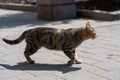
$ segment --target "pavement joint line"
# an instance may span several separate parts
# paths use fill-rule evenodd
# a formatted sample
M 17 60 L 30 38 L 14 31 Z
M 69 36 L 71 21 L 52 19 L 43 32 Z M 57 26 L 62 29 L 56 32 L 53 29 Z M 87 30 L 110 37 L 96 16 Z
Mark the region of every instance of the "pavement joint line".
M 94 59 L 89 57 L 84 57 L 86 56 L 79 55 L 79 56 L 90 59 L 91 60 L 95 61 L 102 62 L 102 61 Z
M 103 70 L 107 72 L 110 71 L 105 69 L 104 69 L 100 67 L 96 66 L 93 64 L 91 64 L 83 62 L 85 64 L 98 68 Z
M 55 60 L 62 63 L 67 64 L 65 62 L 57 59 L 53 59 Z
M 102 46 L 106 49 L 116 51 L 120 52 L 119 50 L 112 49 Z
M 117 47 L 119 46 L 111 44 L 105 43 L 103 44 L 110 46 Z
M 57 55 L 61 57 L 64 57 L 65 59 L 65 56 L 55 53 L 53 54 Z M 64 53 L 63 52 L 63 54 L 64 54 Z
M 21 80 L 23 79 L 20 79 L 20 78 L 16 76 L 17 79 Z
M 66 80 L 66 79 L 53 73 L 51 74 L 61 79 Z
M 108 24 L 106 25 L 102 26 L 104 25 L 96 27 L 97 28 L 102 28 L 110 26 L 120 25 L 120 24 Z
M 5 62 L 4 60 L 0 59 L 0 61 Z
M 117 62 L 120 62 L 120 60 L 115 59 L 111 59 Z
M 94 56 L 95 55 L 97 54 L 86 51 L 81 50 L 82 53 L 83 51 L 83 55 L 85 52 L 85 54 L 89 54 Z M 79 53 L 78 55 L 80 55 Z
M 28 71 L 25 71 L 28 73 L 34 76 L 35 78 L 36 76 L 36 75 Z
M 91 72 L 87 71 L 88 72 L 97 76 L 100 77 L 104 78 L 108 80 L 113 80 L 111 79 L 110 79 L 101 75 L 95 74 Z

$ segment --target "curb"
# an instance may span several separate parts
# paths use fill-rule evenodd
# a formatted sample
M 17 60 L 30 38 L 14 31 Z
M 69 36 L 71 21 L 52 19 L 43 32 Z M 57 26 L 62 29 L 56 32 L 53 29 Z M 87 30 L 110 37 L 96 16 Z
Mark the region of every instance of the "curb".
M 85 10 L 77 9 L 77 16 L 80 17 L 86 17 L 98 20 L 104 20 L 105 22 L 105 20 L 109 21 L 120 20 L 120 11 L 110 12 L 103 11 L 97 10 L 87 10 L 83 9 Z
M 11 3 L 13 4 L 9 3 L 10 4 L 6 3 L 0 3 L 0 8 L 4 9 L 15 10 L 26 11 L 35 12 L 36 10 L 36 5 L 32 5 L 20 4 L 15 4 Z

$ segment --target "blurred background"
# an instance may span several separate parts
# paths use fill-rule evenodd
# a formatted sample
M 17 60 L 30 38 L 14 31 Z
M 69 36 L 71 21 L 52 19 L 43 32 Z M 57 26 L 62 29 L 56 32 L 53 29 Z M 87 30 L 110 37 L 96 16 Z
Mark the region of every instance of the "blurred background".
M 76 0 L 76 4 L 77 8 L 82 9 L 98 10 L 112 11 L 119 10 L 120 10 L 120 0 Z M 35 5 L 37 0 L 0 0 L 0 2 L 7 3 L 12 3 L 25 4 L 30 4 Z
M 36 1 L 38 0 L 0 0 L 0 2 L 7 3 L 12 3 L 25 4 L 36 4 Z
M 85 9 L 96 10 L 100 10 L 111 11 L 120 10 L 120 0 L 76 0 L 77 2 L 77 7 L 81 9 Z

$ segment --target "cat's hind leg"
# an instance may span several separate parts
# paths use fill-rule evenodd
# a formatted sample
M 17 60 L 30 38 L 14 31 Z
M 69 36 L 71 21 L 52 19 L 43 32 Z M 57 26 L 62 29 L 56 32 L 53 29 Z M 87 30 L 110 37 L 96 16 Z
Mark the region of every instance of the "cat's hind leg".
M 36 62 L 29 57 L 36 52 L 37 52 L 38 48 L 36 45 L 33 45 L 27 44 L 24 52 L 25 57 L 30 64 L 34 64 Z

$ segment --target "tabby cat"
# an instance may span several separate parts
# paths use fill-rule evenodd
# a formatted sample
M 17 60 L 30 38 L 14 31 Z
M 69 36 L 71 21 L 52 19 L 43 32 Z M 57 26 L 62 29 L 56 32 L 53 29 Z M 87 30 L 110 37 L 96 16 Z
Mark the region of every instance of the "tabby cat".
M 68 61 L 68 64 L 71 65 L 74 63 L 79 64 L 82 62 L 78 60 L 75 57 L 75 50 L 77 46 L 78 46 L 84 41 L 88 39 L 95 39 L 96 37 L 95 29 L 91 27 L 89 22 L 87 22 L 85 27 L 72 29 L 73 28 L 67 29 L 61 29 L 49 28 L 45 28 L 47 27 L 43 28 L 41 27 L 28 30 L 24 31 L 22 35 L 18 38 L 14 40 L 8 40 L 4 38 L 3 37 L 3 41 L 5 41 L 7 43 L 12 45 L 20 43 L 24 38 L 26 42 L 26 47 L 24 53 L 25 56 L 28 62 L 32 64 L 35 63 L 34 60 L 31 59 L 30 56 L 31 55 L 38 51 L 41 47 L 44 47 L 48 49 L 55 50 L 60 50 L 64 52 L 66 56 L 68 56 L 69 59 L 70 57 L 70 61 Z

